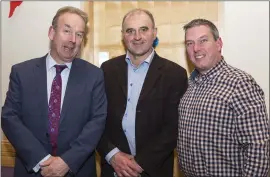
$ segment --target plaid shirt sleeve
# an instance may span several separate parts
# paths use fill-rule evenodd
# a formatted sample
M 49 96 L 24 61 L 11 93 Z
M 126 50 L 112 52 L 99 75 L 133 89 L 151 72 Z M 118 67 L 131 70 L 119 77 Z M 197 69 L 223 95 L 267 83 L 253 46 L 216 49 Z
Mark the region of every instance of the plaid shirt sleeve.
M 232 107 L 237 115 L 236 122 L 237 141 L 241 144 L 241 150 L 244 156 L 244 166 L 242 167 L 243 171 L 242 172 L 243 176 L 254 176 L 254 174 L 261 177 L 266 176 L 269 169 L 269 118 L 268 119 L 264 98 L 264 94 L 262 90 L 256 83 L 253 79 L 247 78 L 248 79 L 240 80 L 238 84 L 231 99 Z

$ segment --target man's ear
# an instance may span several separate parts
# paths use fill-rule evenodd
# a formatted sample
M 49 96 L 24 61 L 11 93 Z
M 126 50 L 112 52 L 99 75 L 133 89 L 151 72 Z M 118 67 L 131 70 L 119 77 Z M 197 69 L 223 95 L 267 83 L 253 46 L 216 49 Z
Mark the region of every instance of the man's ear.
M 53 40 L 54 38 L 55 32 L 55 28 L 54 30 L 53 26 L 50 26 L 48 33 L 48 36 L 50 40 Z
M 154 40 L 157 36 L 157 28 L 155 27 L 153 31 L 154 31 Z
M 223 46 L 223 42 L 221 38 L 222 37 L 219 37 L 216 42 L 218 49 L 219 52 L 220 50 L 220 53 Z
M 122 28 L 121 33 L 121 38 L 123 41 L 124 37 L 124 32 Z

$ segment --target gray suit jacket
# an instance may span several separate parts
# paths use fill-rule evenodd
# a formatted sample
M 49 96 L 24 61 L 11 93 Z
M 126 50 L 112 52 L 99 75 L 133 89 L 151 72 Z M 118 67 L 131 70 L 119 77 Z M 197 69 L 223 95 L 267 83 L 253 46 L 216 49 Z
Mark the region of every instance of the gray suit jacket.
M 42 158 L 51 153 L 52 148 L 49 141 L 48 126 L 47 76 L 46 75 L 46 56 L 30 60 L 14 65 L 11 70 L 9 87 L 1 116 L 3 130 L 8 139 L 16 150 L 15 171 L 14 177 L 40 176 L 40 173 L 35 174 L 32 169 Z M 60 156 L 68 165 L 75 176 L 81 177 L 96 176 L 95 163 L 95 155 L 94 151 L 104 129 L 107 109 L 107 101 L 104 86 L 104 79 L 102 70 L 83 60 L 78 58 L 73 61 L 68 81 L 62 108 L 59 129 L 57 156 Z

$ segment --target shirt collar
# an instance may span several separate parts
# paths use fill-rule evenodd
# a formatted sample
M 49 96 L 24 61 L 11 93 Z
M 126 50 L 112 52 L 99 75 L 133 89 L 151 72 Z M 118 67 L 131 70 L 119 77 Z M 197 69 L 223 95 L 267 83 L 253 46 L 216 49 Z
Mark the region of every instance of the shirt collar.
M 49 52 L 46 58 L 46 68 L 48 72 L 52 67 L 53 69 L 54 65 L 60 65 L 58 64 L 57 64 L 55 60 L 54 60 L 50 54 L 50 52 Z M 69 70 L 70 68 L 71 70 L 72 62 L 68 63 L 65 63 L 65 64 Z
M 151 54 L 144 60 L 145 61 L 140 64 L 144 63 L 144 62 L 149 64 L 149 66 L 152 61 L 155 53 L 154 48 L 152 48 L 152 50 Z M 129 51 L 127 51 L 126 58 L 127 63 L 128 61 L 133 65 L 130 59 L 129 55 Z M 138 68 L 140 66 L 139 64 Z
M 216 75 L 220 73 L 223 69 L 226 64 L 227 66 L 227 64 L 224 59 L 223 56 L 222 58 L 215 66 L 205 73 L 203 74 L 201 74 L 197 71 L 199 70 L 194 69 L 191 74 L 191 80 L 195 80 L 195 81 L 201 78 L 203 80 L 214 77 Z

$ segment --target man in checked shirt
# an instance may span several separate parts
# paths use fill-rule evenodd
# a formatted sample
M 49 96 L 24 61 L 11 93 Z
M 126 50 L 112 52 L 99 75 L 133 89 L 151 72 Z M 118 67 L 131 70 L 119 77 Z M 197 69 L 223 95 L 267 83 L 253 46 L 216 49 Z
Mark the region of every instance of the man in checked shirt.
M 189 58 L 196 68 L 191 74 L 189 81 L 189 86 L 186 92 L 180 101 L 179 108 L 178 142 L 177 147 L 180 168 L 187 177 L 208 176 L 223 177 L 254 176 L 258 177 L 267 176 L 269 168 L 269 119 L 267 115 L 263 91 L 251 76 L 244 72 L 227 64 L 221 54 L 221 50 L 223 44 L 216 26 L 210 21 L 203 19 L 195 19 L 184 26 L 185 34 L 185 44 L 187 53 Z

